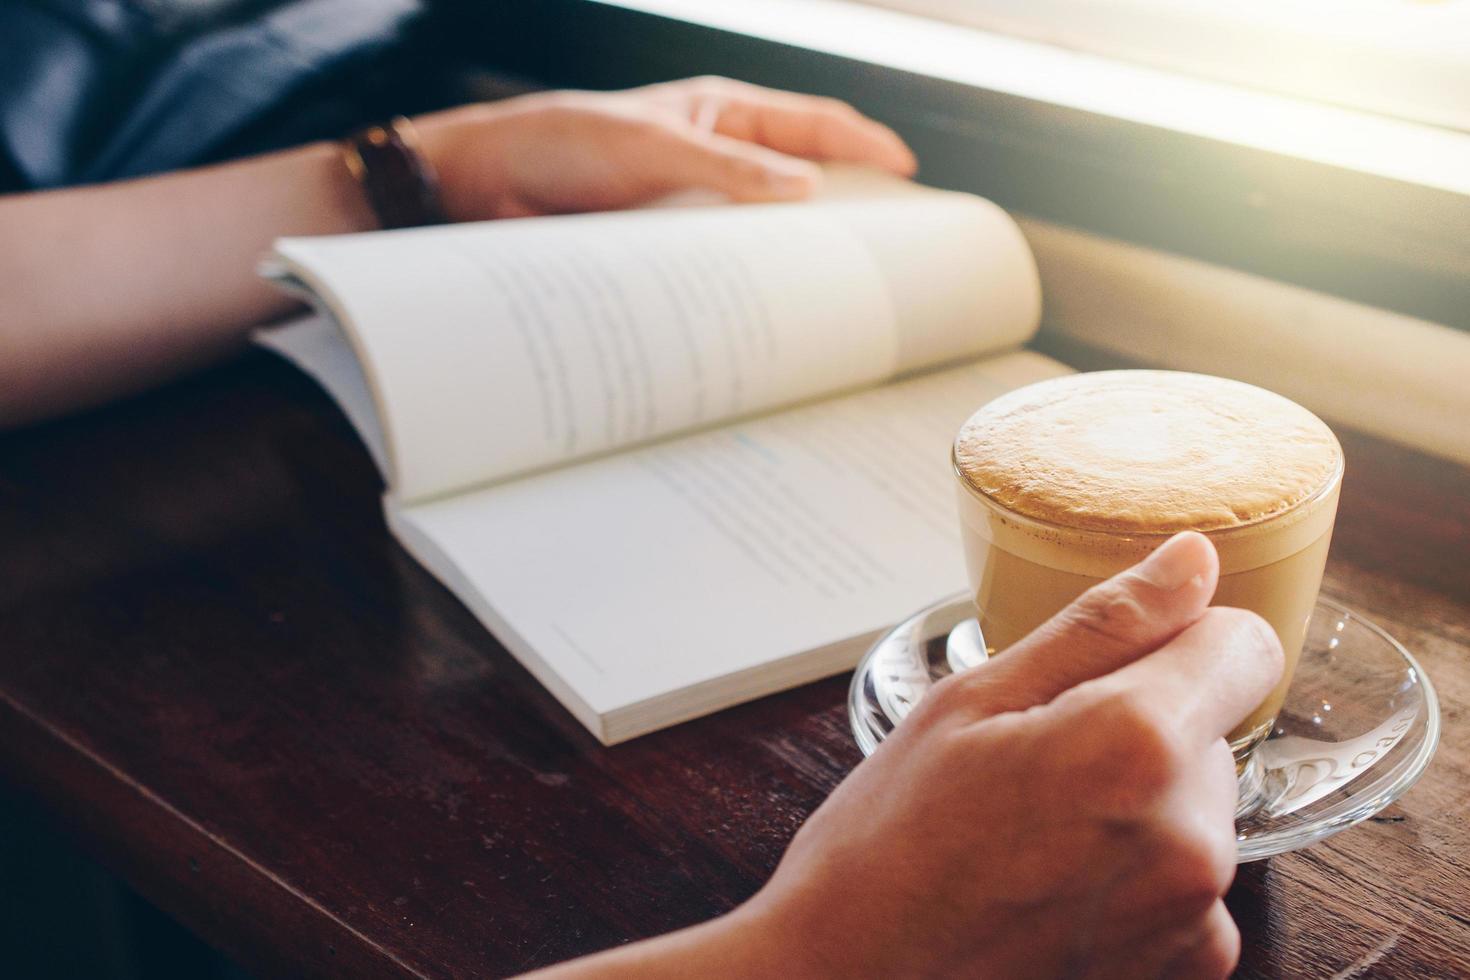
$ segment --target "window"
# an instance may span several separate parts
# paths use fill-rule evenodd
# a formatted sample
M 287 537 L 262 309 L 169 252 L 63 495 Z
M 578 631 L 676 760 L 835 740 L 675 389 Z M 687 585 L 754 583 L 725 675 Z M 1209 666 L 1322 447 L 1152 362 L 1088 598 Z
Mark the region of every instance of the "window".
M 1470 0 L 864 0 L 869 3 L 948 20 L 995 32 L 1232 83 L 1470 132 Z

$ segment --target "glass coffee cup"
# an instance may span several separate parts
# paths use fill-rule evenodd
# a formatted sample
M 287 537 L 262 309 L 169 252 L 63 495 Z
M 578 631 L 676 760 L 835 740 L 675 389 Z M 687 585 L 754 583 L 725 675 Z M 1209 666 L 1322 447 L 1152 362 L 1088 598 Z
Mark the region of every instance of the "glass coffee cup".
M 1220 577 L 1213 604 L 1248 608 L 1262 616 L 1277 632 L 1287 659 L 1283 678 L 1267 698 L 1227 737 L 1239 771 L 1244 773 L 1254 750 L 1269 735 L 1289 685 L 1321 583 L 1344 469 L 1341 447 L 1329 428 L 1313 414 L 1283 397 L 1243 383 L 1203 375 L 1162 371 L 1109 371 L 1067 376 L 1027 386 L 987 404 L 965 423 L 955 441 L 953 458 L 966 563 L 987 653 L 1001 653 L 1093 585 L 1133 565 L 1180 530 L 1198 530 L 1211 539 L 1220 557 Z

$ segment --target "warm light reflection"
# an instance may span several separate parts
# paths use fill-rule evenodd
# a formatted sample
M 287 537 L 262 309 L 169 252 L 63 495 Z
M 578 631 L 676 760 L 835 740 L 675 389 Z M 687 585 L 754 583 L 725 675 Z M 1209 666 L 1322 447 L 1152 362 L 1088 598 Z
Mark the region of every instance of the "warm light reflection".
M 748 0 L 720 5 L 704 0 L 599 0 L 610 5 L 630 8 L 931 76 L 1369 173 L 1470 194 L 1470 138 L 1444 129 L 1208 81 L 843 0 Z
M 1238 85 L 1461 130 L 1470 129 L 1470 5 L 1461 0 L 1061 0 L 857 0 L 875 6 L 897 9 L 1007 35 Z

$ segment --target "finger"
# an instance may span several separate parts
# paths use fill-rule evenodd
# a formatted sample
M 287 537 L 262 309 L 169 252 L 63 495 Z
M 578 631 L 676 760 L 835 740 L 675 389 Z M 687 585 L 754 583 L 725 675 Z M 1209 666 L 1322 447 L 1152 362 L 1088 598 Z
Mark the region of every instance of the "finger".
M 757 143 L 787 154 L 827 162 L 847 162 L 875 166 L 905 177 L 917 171 L 917 162 L 911 150 L 892 129 L 865 116 L 846 103 L 833 99 L 787 93 L 749 86 L 732 96 L 718 98 L 718 113 L 712 113 L 714 130 L 722 135 Z
M 787 156 L 767 148 L 720 135 L 701 132 L 692 127 L 676 123 L 659 129 L 657 138 L 643 141 L 636 149 L 639 158 L 632 161 L 650 193 L 665 193 L 692 188 L 703 188 L 721 193 L 738 202 L 787 201 L 808 198 L 820 187 L 821 173 L 812 163 Z
M 1238 929 L 1222 900 L 1217 900 L 1190 941 L 1157 975 L 1162 978 L 1197 978 L 1208 980 L 1228 977 L 1238 964 L 1241 948 L 1241 938 Z
M 892 129 L 865 116 L 841 100 L 773 89 L 727 78 L 710 76 L 651 85 L 634 91 L 682 112 L 692 123 L 726 136 L 763 145 L 784 153 L 813 160 L 870 164 L 907 177 L 917 172 L 917 162 L 911 150 Z
M 1222 900 L 1216 897 L 1198 911 L 1183 918 L 1153 915 L 1143 909 L 1137 909 L 1101 934 L 1105 938 L 1089 954 L 1093 967 L 1085 972 L 1088 977 L 1132 979 L 1154 976 L 1160 980 L 1193 980 L 1227 977 L 1238 959 L 1240 944 L 1239 933 Z
M 1239 800 L 1240 789 L 1233 756 L 1226 740 L 1222 737 L 1215 740 L 1208 748 L 1202 765 L 1194 775 L 1198 785 L 1185 789 L 1184 794 L 1200 812 L 1211 815 L 1217 823 L 1215 830 L 1225 841 L 1233 861 L 1237 846 L 1234 812 Z M 1233 880 L 1234 874 L 1233 867 L 1230 874 Z
M 1204 750 L 1180 760 L 1164 797 L 1153 805 L 1144 804 L 1144 799 L 1127 792 L 1104 809 L 1116 832 L 1122 826 L 1132 826 L 1134 852 L 1144 855 L 1133 875 L 1121 877 L 1107 898 L 1107 919 L 1120 931 L 1133 922 L 1154 921 L 1161 924 L 1196 922 L 1209 906 L 1227 891 L 1237 872 L 1238 844 L 1233 816 L 1238 798 L 1234 763 L 1225 739 L 1217 739 Z M 1131 762 L 1149 766 L 1152 752 L 1146 750 Z M 1122 774 L 1119 782 L 1128 780 L 1130 775 Z
M 1284 659 L 1281 644 L 1273 629 L 1260 616 L 1245 610 L 1215 606 L 1161 649 L 1089 685 L 1095 694 L 1108 687 L 1128 695 L 1137 712 L 1157 720 L 1164 730 L 1192 736 L 1202 744 L 1225 736 L 1265 699 L 1282 675 Z
M 978 707 L 987 714 L 1018 710 L 1046 703 L 1079 684 L 1110 673 L 1158 649 L 1202 616 L 1215 590 L 1219 565 L 1213 545 L 1201 534 L 1186 531 L 1171 538 L 1140 563 L 1089 590 L 1046 623 L 978 669 L 960 675 Z

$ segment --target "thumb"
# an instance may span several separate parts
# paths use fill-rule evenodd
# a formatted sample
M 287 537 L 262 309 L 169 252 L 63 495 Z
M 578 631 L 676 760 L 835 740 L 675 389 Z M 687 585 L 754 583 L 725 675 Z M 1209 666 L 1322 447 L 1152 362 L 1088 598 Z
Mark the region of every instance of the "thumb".
M 693 188 L 707 189 L 724 195 L 734 202 L 772 202 L 806 199 L 820 187 L 821 170 L 811 162 L 794 158 L 762 146 L 702 130 L 692 125 L 671 125 L 663 129 L 664 138 L 644 144 L 636 164 L 649 192 L 668 193 Z
M 1073 686 L 1110 673 L 1156 650 L 1201 618 L 1214 593 L 1218 577 L 1218 559 L 1212 542 L 1195 531 L 1175 535 L 1138 564 L 1097 585 L 1031 633 L 982 666 L 958 675 L 973 704 L 987 716 L 1048 703 Z

